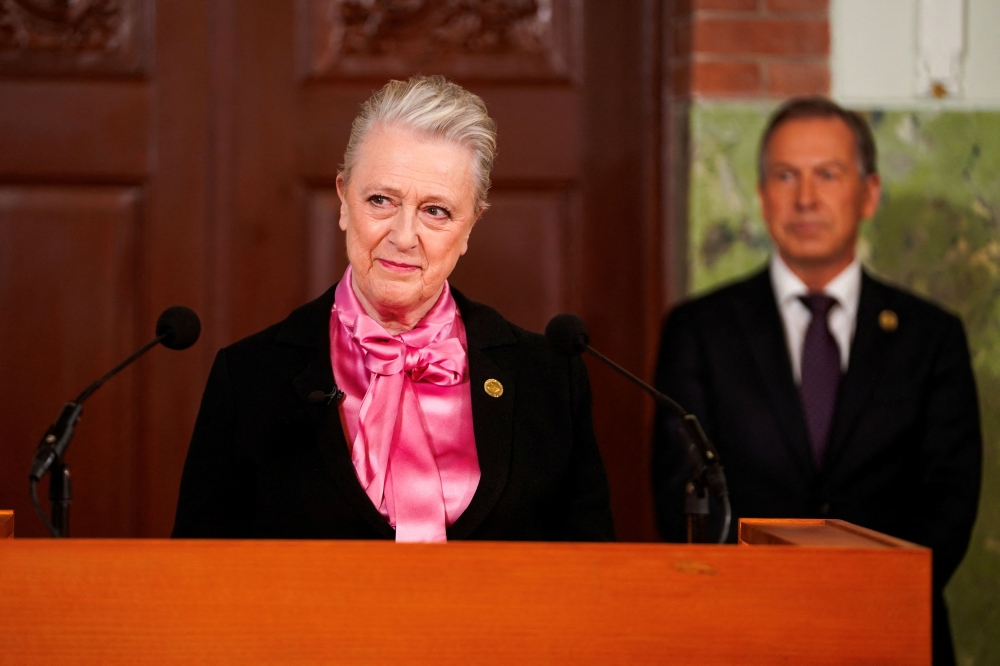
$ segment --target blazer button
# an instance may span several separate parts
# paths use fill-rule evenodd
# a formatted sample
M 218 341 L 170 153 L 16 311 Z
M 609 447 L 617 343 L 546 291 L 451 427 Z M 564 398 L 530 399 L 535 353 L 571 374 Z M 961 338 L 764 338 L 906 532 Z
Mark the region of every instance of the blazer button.
M 819 508 L 820 514 L 824 516 L 829 515 L 830 511 L 830 504 L 827 502 L 823 502 Z

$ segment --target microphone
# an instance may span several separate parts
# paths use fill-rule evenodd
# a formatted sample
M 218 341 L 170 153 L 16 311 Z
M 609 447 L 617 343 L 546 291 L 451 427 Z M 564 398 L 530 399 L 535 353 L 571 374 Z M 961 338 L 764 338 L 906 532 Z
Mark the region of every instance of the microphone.
M 571 313 L 565 313 L 554 316 L 546 326 L 545 337 L 549 348 L 556 353 L 565 356 L 577 356 L 586 351 L 641 388 L 678 417 L 681 423 L 681 431 L 688 444 L 688 453 L 695 470 L 694 481 L 710 490 L 723 501 L 726 515 L 719 543 L 724 541 L 729 531 L 730 515 L 727 485 L 719 454 L 694 415 L 689 413 L 678 403 L 648 384 L 589 345 L 589 335 L 585 324 L 581 318 Z
M 182 306 L 174 306 L 164 311 L 157 320 L 155 331 L 157 336 L 86 388 L 72 401 L 65 404 L 57 418 L 47 430 L 37 448 L 31 466 L 29 475 L 33 503 L 46 525 L 54 535 L 66 536 L 66 529 L 56 530 L 46 518 L 37 500 L 35 485 L 62 457 L 71 440 L 75 426 L 82 413 L 82 403 L 108 380 L 157 344 L 162 344 L 169 349 L 180 350 L 188 348 L 196 342 L 200 334 L 201 326 L 198 315 L 190 309 Z M 68 485 L 60 501 L 68 505 Z M 50 488 L 50 498 L 55 501 L 57 492 Z M 68 470 L 65 470 L 66 479 L 58 479 L 60 484 L 68 482 Z M 53 484 L 58 480 L 54 476 Z
M 194 311 L 184 306 L 173 306 L 164 311 L 157 320 L 155 332 L 161 343 L 164 347 L 174 350 L 183 350 L 192 346 L 199 339 L 201 328 L 200 319 Z
M 324 403 L 328 405 L 335 401 L 339 401 L 347 395 L 337 387 L 335 385 L 331 392 L 327 393 L 321 390 L 314 390 L 308 394 L 307 399 L 311 404 L 319 404 Z

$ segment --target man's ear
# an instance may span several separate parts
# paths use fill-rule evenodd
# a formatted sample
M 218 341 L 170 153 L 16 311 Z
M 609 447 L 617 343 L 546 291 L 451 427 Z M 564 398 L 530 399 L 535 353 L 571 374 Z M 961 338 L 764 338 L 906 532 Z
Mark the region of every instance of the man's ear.
M 882 183 L 879 174 L 875 173 L 866 177 L 864 181 L 864 197 L 861 207 L 861 219 L 867 220 L 873 218 L 876 212 L 880 202 Z
M 343 174 L 338 174 L 336 181 L 336 189 L 341 203 L 340 207 L 339 222 L 340 230 L 347 231 L 348 207 L 346 199 L 344 178 Z
M 768 213 L 765 194 L 764 191 L 764 181 L 758 180 L 756 189 L 757 193 L 758 204 L 762 219 L 767 220 L 768 218 Z

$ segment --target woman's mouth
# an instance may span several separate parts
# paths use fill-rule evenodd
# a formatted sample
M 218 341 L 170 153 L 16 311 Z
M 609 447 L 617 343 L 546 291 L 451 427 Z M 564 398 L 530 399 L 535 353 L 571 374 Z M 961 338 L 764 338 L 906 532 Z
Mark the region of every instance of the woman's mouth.
M 419 266 L 411 264 L 391 261 L 386 259 L 376 259 L 380 266 L 390 271 L 400 273 L 407 273 L 419 270 Z

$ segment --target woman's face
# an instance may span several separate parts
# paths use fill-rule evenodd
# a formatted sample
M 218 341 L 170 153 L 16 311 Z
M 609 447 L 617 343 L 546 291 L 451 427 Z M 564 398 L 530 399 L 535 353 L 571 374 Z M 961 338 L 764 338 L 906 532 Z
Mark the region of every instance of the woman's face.
M 340 228 L 345 231 L 348 258 L 353 270 L 355 291 L 370 315 L 373 309 L 383 325 L 395 323 L 391 328 L 411 329 L 434 304 L 459 257 L 466 252 L 469 235 L 481 211 L 476 207 L 472 150 L 443 139 L 423 137 L 407 129 L 389 126 L 374 128 L 362 143 L 347 183 L 338 177 L 337 186 L 341 201 Z

